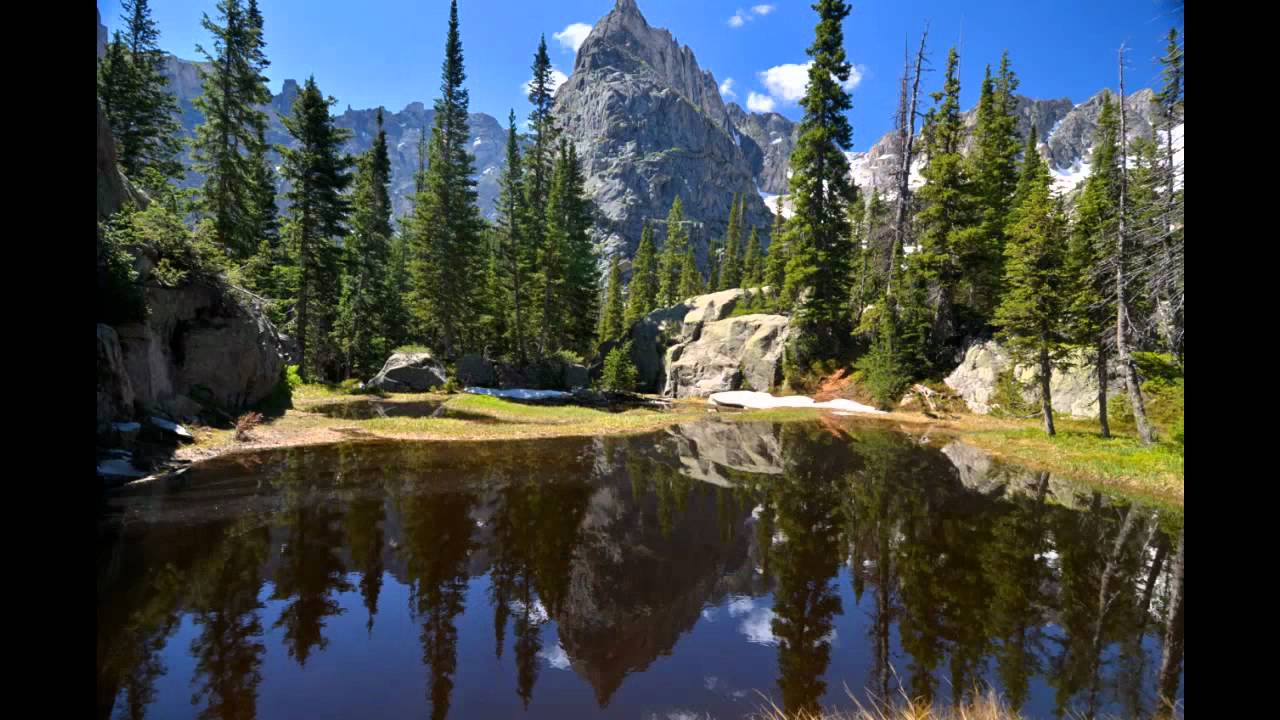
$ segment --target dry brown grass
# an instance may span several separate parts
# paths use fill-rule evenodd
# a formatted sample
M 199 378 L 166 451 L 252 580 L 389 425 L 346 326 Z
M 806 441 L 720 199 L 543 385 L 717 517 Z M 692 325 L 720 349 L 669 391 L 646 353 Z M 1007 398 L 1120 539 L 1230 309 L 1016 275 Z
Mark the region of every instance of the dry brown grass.
M 874 701 L 869 708 L 845 688 L 853 703 L 852 709 L 786 712 L 770 701 L 767 708 L 751 717 L 761 720 L 1023 720 L 1024 716 L 1016 710 L 1010 708 L 992 687 L 985 691 L 975 690 L 970 699 L 956 707 L 941 707 L 909 699 L 904 692 L 900 702 Z M 1160 718 L 1183 718 L 1183 713 L 1179 707 L 1156 715 Z M 1084 716 L 1068 712 L 1068 717 L 1075 718 Z M 1111 716 L 1103 716 L 1098 720 L 1111 720 Z
M 250 412 L 240 416 L 236 421 L 234 438 L 238 441 L 244 442 L 252 439 L 252 431 L 263 419 L 262 414 L 257 412 Z

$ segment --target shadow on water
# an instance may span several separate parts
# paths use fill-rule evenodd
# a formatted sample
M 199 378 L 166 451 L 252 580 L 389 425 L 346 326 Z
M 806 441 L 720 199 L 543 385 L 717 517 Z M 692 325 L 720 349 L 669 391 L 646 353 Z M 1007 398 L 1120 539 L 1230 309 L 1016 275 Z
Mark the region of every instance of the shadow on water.
M 1105 497 L 1049 477 L 992 464 L 963 445 L 930 448 L 903 434 L 877 429 L 840 432 L 812 423 L 756 424 L 707 421 L 636 437 L 455 444 L 366 442 L 228 456 L 191 470 L 180 484 L 131 487 L 113 496 L 99 524 L 98 716 L 231 718 L 288 713 L 391 717 L 463 717 L 666 716 L 676 713 L 738 718 L 759 708 L 758 689 L 788 711 L 847 704 L 846 683 L 862 697 L 907 694 L 947 705 L 981 684 L 992 684 L 1028 716 L 1151 716 L 1165 698 L 1182 705 L 1183 519 Z

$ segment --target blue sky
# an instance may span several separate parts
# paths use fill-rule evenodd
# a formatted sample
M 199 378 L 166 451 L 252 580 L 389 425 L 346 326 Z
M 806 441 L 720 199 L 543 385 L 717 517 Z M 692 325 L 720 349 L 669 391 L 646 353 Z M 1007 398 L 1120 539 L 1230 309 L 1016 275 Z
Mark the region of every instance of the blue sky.
M 1104 87 L 1116 87 L 1116 51 L 1122 42 L 1130 48 L 1127 76 L 1131 89 L 1159 86 L 1158 58 L 1169 26 L 1183 27 L 1176 0 L 1057 0 L 990 0 L 986 2 L 856 0 L 845 24 L 845 50 L 858 71 L 851 114 L 855 149 L 865 150 L 891 127 L 906 36 L 916 41 L 926 21 L 930 22 L 930 56 L 937 71 L 925 76 L 926 89 L 938 89 L 948 47 L 955 43 L 961 51 L 962 103 L 967 108 L 975 103 L 984 65 L 998 63 L 1001 49 L 1008 49 L 1021 83 L 1020 92 L 1033 97 L 1083 100 Z M 430 104 L 438 91 L 448 0 L 386 0 L 364 3 L 293 0 L 259 0 L 265 19 L 271 89 L 278 92 L 285 77 L 301 80 L 313 73 L 322 91 L 339 99 L 337 110 L 383 105 L 397 111 L 413 100 Z M 637 0 L 650 25 L 668 28 L 722 84 L 732 77 L 731 99 L 745 107 L 754 92 L 754 104 L 798 120 L 799 69 L 791 66 L 803 64 L 817 18 L 808 0 Z M 504 121 L 510 107 L 523 119 L 529 111 L 522 90 L 540 33 L 545 33 L 554 67 L 571 74 L 574 58 L 573 41 L 613 7 L 615 0 L 458 0 L 472 112 L 485 112 Z M 200 23 L 202 11 L 216 17 L 216 0 L 152 0 L 152 13 L 159 26 L 162 46 L 180 57 L 197 60 L 196 43 L 211 44 Z M 99 2 L 103 22 L 111 32 L 121 26 L 119 1 Z

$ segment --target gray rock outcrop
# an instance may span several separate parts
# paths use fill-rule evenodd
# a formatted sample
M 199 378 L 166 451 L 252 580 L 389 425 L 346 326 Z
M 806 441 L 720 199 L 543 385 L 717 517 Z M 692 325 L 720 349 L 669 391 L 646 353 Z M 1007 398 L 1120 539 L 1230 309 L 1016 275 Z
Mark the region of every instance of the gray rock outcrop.
M 98 323 L 96 332 L 97 382 L 97 407 L 96 416 L 98 433 L 102 434 L 109 430 L 113 421 L 126 420 L 133 416 L 134 404 L 134 393 L 124 362 L 117 334 L 111 327 Z
M 637 368 L 639 388 L 675 397 L 700 397 L 725 390 L 748 389 L 767 391 L 780 380 L 782 356 L 790 320 L 782 315 L 754 314 L 729 317 L 746 293 L 740 288 L 692 297 L 673 307 L 656 310 L 635 323 L 628 333 L 632 344 L 632 359 Z
M 727 107 L 730 119 L 737 131 L 743 135 L 742 146 L 750 165 L 757 188 L 761 192 L 775 195 L 788 193 L 788 180 L 789 159 L 798 139 L 798 124 L 777 113 L 748 113 L 735 103 L 729 103 Z
M 742 146 L 742 135 L 734 128 L 711 73 L 700 68 L 690 48 L 679 45 L 668 31 L 650 26 L 632 0 L 619 0 L 613 10 L 597 22 L 577 52 L 573 74 L 557 91 L 553 111 L 558 124 L 575 145 L 596 210 L 596 239 L 606 256 L 630 257 L 637 246 L 645 219 L 655 220 L 655 241 L 661 244 L 667 235 L 663 221 L 677 195 L 681 198 L 698 264 L 705 269 L 707 240 L 723 237 L 735 192 L 746 196 L 746 224 L 756 226 L 760 235 L 767 235 L 773 218 L 756 191 L 751 167 Z
M 996 393 L 999 375 L 1011 367 L 1013 363 L 1008 351 L 993 340 L 970 346 L 959 366 L 945 379 L 945 383 L 959 394 L 973 413 L 988 414 L 993 410 L 993 399 Z M 1068 361 L 1066 369 L 1055 368 L 1051 374 L 1050 391 L 1054 412 L 1077 417 L 1094 418 L 1098 417 L 1098 386 L 1096 373 L 1092 365 L 1086 362 L 1083 352 L 1077 351 Z M 1038 402 L 1034 367 L 1020 365 L 1013 368 L 1014 377 L 1023 388 L 1023 397 L 1028 402 Z M 1118 369 L 1111 367 L 1108 378 L 1108 397 L 1121 394 L 1121 381 Z
M 379 389 L 389 392 L 424 392 L 445 384 L 447 375 L 444 365 L 429 352 L 396 352 L 389 357 L 380 371 L 367 383 L 367 387 Z

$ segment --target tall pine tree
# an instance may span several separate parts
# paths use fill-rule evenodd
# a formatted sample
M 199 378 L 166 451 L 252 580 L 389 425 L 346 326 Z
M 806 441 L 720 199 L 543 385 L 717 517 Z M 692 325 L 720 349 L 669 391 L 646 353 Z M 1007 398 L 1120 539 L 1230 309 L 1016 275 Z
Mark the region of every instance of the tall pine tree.
M 774 223 L 771 233 L 771 239 L 765 259 L 764 282 L 775 294 L 781 292 L 785 281 L 787 256 L 785 243 L 786 221 L 783 212 L 783 202 L 780 195 L 776 201 Z
M 628 292 L 628 298 L 624 326 L 629 327 L 655 308 L 658 290 L 657 262 L 653 240 L 652 225 L 646 220 L 642 229 L 641 240 L 632 262 L 632 274 Z
M 758 236 L 755 226 L 753 225 L 750 230 L 743 265 L 744 272 L 742 286 L 748 288 L 760 287 L 763 272 L 762 257 L 764 252 L 762 241 Z
M 337 128 L 329 112 L 333 99 L 324 97 L 311 76 L 295 100 L 290 116 L 283 118 L 284 125 L 296 142 L 296 147 L 283 149 L 283 174 L 291 186 L 287 196 L 290 203 L 287 231 L 300 265 L 300 283 L 296 305 L 296 336 L 303 360 L 299 372 L 304 379 L 331 377 L 340 356 L 331 339 L 340 288 L 340 255 L 334 240 L 345 233 L 349 202 L 344 192 L 352 180 L 348 172 L 352 159 L 340 153 L 341 144 L 350 136 L 349 131 Z
M 123 0 L 121 7 L 125 31 L 116 33 L 98 69 L 98 97 L 116 143 L 117 159 L 125 175 L 136 182 L 143 181 L 148 168 L 162 178 L 176 178 L 182 174 L 182 165 L 176 157 L 181 148 L 176 100 L 168 90 L 164 72 L 165 54 L 158 45 L 159 33 L 146 0 Z
M 252 14 L 237 0 L 219 0 L 219 22 L 215 23 L 205 14 L 201 25 L 214 36 L 213 53 L 198 47 L 209 65 L 203 76 L 203 94 L 194 101 L 206 120 L 197 128 L 193 145 L 195 168 L 205 176 L 201 192 L 201 206 L 212 221 L 214 239 L 233 257 L 246 257 L 257 248 L 260 215 L 256 179 L 260 173 L 255 157 L 266 123 L 266 115 L 257 107 L 269 103 L 271 96 L 262 73 L 267 64 L 263 51 L 261 16 L 251 2 Z
M 988 65 L 982 86 L 973 136 L 973 148 L 969 156 L 970 173 L 976 198 L 979 232 L 960 257 L 966 302 L 980 318 L 989 318 L 998 299 L 1003 271 L 1003 252 L 1006 224 L 1009 218 L 1017 177 L 1017 155 L 1021 146 L 1017 134 L 1016 97 L 1017 79 L 1011 70 L 1007 50 L 1002 56 L 998 74 L 993 80 Z
M 1023 168 L 1017 193 L 1023 200 L 1014 211 L 1005 249 L 1006 256 L 1004 284 L 1006 288 L 995 314 L 995 322 L 1000 328 L 999 336 L 1016 362 L 1036 366 L 1044 429 L 1049 436 L 1055 435 L 1050 382 L 1053 365 L 1066 353 L 1069 336 L 1067 311 L 1074 289 L 1066 258 L 1066 224 L 1061 205 L 1050 193 L 1051 181 L 1047 167 L 1036 149 L 1036 135 L 1033 128 L 1024 153 Z
M 1117 137 L 1117 119 L 1114 100 L 1104 91 L 1101 109 L 1093 137 L 1089 176 L 1076 204 L 1068 255 L 1069 271 L 1078 281 L 1071 309 L 1074 340 L 1090 349 L 1098 380 L 1099 417 L 1101 437 L 1110 437 L 1107 408 L 1109 351 L 1113 331 L 1108 322 L 1115 311 L 1108 297 L 1111 279 L 1107 271 L 1114 244 L 1118 208 L 1119 180 Z
M 808 83 L 801 104 L 805 112 L 798 129 L 799 138 L 791 159 L 790 191 L 796 211 L 788 224 L 786 285 L 794 289 L 800 304 L 794 320 L 795 344 L 787 357 L 794 364 L 806 369 L 813 360 L 840 355 L 850 335 L 848 259 L 849 255 L 849 232 L 847 206 L 855 194 L 845 153 L 851 146 L 852 132 L 846 113 L 853 107 L 846 87 L 851 69 L 844 50 L 842 25 L 851 8 L 842 0 L 819 0 L 813 5 L 819 15 L 814 42 L 806 51 L 813 59 L 808 71 Z
M 610 267 L 606 286 L 604 308 L 601 314 L 598 334 L 599 340 L 603 342 L 620 337 L 624 331 L 624 307 L 622 293 L 622 280 L 617 256 L 613 256 L 610 261 Z
M 680 300 L 679 293 L 684 254 L 688 244 L 688 231 L 684 226 L 682 200 L 677 194 L 666 220 L 666 237 L 658 264 L 659 287 L 658 292 L 658 301 L 661 307 L 670 307 Z
M 387 338 L 388 310 L 391 304 L 388 265 L 390 258 L 391 226 L 391 206 L 389 192 L 391 167 L 383 121 L 383 113 L 380 107 L 376 115 L 377 133 L 370 149 L 359 158 L 352 196 L 351 232 L 344 245 L 346 269 L 339 315 L 339 344 L 344 356 L 346 372 L 353 376 L 368 377 L 380 367 L 389 350 Z
M 916 217 L 920 229 L 920 248 L 917 258 L 918 266 L 929 284 L 934 316 L 932 339 L 938 352 L 960 332 L 956 315 L 956 305 L 960 287 L 965 278 L 965 258 L 973 255 L 973 248 L 981 246 L 981 233 L 975 218 L 976 206 L 972 185 L 961 149 L 965 131 L 959 103 L 958 55 L 954 47 L 949 51 L 943 90 L 933 94 L 934 101 L 940 104 L 927 116 L 925 131 L 927 162 L 922 174 L 926 182 L 917 194 L 924 207 Z
M 412 268 L 416 298 L 415 308 L 422 333 L 438 342 L 446 357 L 453 358 L 471 347 L 479 288 L 483 287 L 485 270 L 482 237 L 483 224 L 477 204 L 476 182 L 473 177 L 474 159 L 469 151 L 468 92 L 462 85 L 466 77 L 458 25 L 457 2 L 452 0 L 450 10 L 439 97 L 434 104 L 434 117 L 423 190 L 416 199 L 411 232 L 415 243 Z
M 510 328 L 510 344 L 518 359 L 523 361 L 527 358 L 526 337 L 527 327 L 532 321 L 528 300 L 528 284 L 534 260 L 527 236 L 529 224 L 525 193 L 525 177 L 515 124 L 514 110 L 509 113 L 509 122 L 506 153 L 506 167 L 500 180 L 500 193 L 497 202 L 497 227 L 500 239 L 502 262 L 501 274 L 505 291 L 504 300 L 512 317 Z
M 724 242 L 724 258 L 720 268 L 718 285 L 711 289 L 715 290 L 724 290 L 740 287 L 742 283 L 741 263 L 742 227 L 742 220 L 744 200 L 740 194 L 735 194 L 731 206 L 730 216 Z

